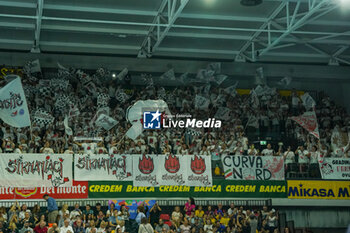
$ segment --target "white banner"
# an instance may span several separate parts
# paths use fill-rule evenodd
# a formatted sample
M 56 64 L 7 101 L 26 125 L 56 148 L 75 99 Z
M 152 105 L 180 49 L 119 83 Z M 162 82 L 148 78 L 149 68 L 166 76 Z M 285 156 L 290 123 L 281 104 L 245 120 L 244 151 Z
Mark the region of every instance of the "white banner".
M 197 186 L 212 186 L 212 182 L 211 161 L 209 156 L 189 155 L 133 155 L 134 179 L 133 186 L 151 186 L 174 185 Z
M 100 181 L 106 180 L 123 181 L 128 181 L 132 180 L 133 176 L 132 175 L 133 171 L 132 164 L 132 155 L 126 154 L 117 155 L 113 154 L 107 155 L 109 154 L 87 155 L 75 154 L 74 173 L 74 179 L 78 181 L 87 181 L 91 180 Z
M 323 161 L 319 159 L 319 165 L 322 178 L 323 179 L 333 179 L 350 180 L 350 158 L 324 158 Z
M 5 123 L 14 127 L 26 127 L 31 125 L 29 112 L 25 96 L 21 82 L 20 78 L 18 77 L 12 81 L 2 88 L 0 90 L 0 117 Z
M 183 155 L 162 155 L 157 157 L 157 164 L 159 164 L 160 169 L 157 169 L 158 173 L 157 177 L 159 177 L 159 185 L 164 185 L 162 184 L 171 185 L 185 185 L 185 183 L 186 171 L 184 166 L 186 159 Z
M 72 167 L 73 157 L 69 154 L 8 154 L 0 154 L 0 185 L 6 187 L 39 187 L 37 186 L 46 187 L 65 187 L 72 186 Z
M 158 158 L 158 155 L 134 155 L 133 158 L 134 177 L 133 182 L 133 186 L 159 186 L 159 180 L 160 178 L 156 175 L 158 175 L 159 163 L 157 162 Z
M 185 163 L 185 169 L 187 172 L 185 185 L 190 186 L 212 186 L 213 183 L 212 176 L 211 160 L 210 156 L 192 155 L 184 155 L 188 159 Z
M 284 180 L 284 162 L 283 157 L 267 156 L 244 156 L 222 155 L 222 161 L 224 168 L 225 175 L 225 179 L 232 180 Z

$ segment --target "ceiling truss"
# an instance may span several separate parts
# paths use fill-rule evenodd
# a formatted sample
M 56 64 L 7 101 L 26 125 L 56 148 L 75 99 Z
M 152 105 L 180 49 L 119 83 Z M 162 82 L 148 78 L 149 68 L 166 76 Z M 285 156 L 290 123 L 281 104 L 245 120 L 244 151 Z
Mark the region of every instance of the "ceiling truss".
M 44 0 L 36 0 L 36 4 L 6 0 L 0 0 L 0 6 L 16 8 L 36 9 L 36 15 L 0 13 L 0 28 L 28 30 L 34 30 L 33 41 L 19 38 L 14 40 L 0 37 L 0 42 L 4 44 L 32 44 L 31 52 L 40 52 L 40 45 L 50 46 L 79 47 L 130 50 L 135 51 L 135 56 L 142 57 L 150 57 L 158 52 L 168 52 L 228 55 L 237 61 L 247 61 L 255 62 L 267 56 L 287 56 L 318 58 L 324 58 L 344 64 L 350 65 L 350 56 L 348 52 L 350 44 L 350 25 L 346 22 L 339 20 L 331 21 L 321 18 L 339 7 L 334 1 L 326 0 L 264 0 L 279 3 L 268 17 L 258 17 L 231 15 L 191 13 L 184 11 L 191 0 L 161 0 L 158 11 L 81 6 L 74 6 L 56 3 L 44 3 Z M 41 40 L 42 31 L 55 31 L 67 33 L 75 32 L 101 34 L 131 35 L 143 38 L 142 43 L 138 45 L 102 45 L 92 42 L 79 45 L 75 42 L 64 42 Z M 230 41 L 242 41 L 242 46 L 236 50 L 231 50 L 207 48 L 191 48 L 169 47 L 162 42 L 168 37 L 173 38 L 220 39 Z M 66 11 L 96 14 L 101 13 L 121 15 L 151 17 L 151 21 L 123 20 L 109 20 L 96 18 L 72 17 L 55 17 L 45 15 L 45 10 L 54 10 L 58 12 Z M 224 25 L 205 25 L 177 23 L 178 18 L 193 20 L 216 20 L 224 22 L 247 22 L 254 23 L 261 26 L 245 26 L 235 27 Z M 285 52 L 284 49 L 302 44 L 316 53 L 310 54 L 303 52 Z M 305 25 L 318 26 L 340 26 L 348 29 L 343 31 L 323 30 L 304 28 Z M 335 47 L 335 51 L 330 51 L 324 48 L 327 44 Z M 18 23 L 9 19 L 22 19 Z M 74 25 L 67 25 L 67 22 L 74 22 Z M 144 26 L 149 29 L 139 29 Z M 120 28 L 117 26 L 129 26 Z

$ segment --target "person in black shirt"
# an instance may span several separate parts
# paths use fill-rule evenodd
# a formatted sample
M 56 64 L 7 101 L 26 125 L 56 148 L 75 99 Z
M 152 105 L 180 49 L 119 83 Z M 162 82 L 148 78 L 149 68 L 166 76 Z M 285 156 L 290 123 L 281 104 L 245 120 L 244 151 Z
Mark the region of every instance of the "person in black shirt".
M 159 220 L 160 216 L 160 214 L 162 210 L 159 206 L 157 202 L 156 202 L 150 210 L 150 222 L 153 227 L 155 227 L 155 224 L 157 224 Z

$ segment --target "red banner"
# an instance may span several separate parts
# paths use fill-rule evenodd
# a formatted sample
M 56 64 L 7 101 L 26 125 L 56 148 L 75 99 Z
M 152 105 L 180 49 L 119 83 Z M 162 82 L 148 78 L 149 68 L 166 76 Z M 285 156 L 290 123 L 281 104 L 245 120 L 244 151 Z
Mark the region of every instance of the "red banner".
M 73 181 L 73 186 L 65 187 L 53 187 L 45 188 L 47 187 L 29 188 L 22 188 L 4 187 L 0 187 L 0 199 L 42 199 L 44 194 L 47 193 L 52 197 L 56 199 L 84 199 L 88 198 L 88 181 Z

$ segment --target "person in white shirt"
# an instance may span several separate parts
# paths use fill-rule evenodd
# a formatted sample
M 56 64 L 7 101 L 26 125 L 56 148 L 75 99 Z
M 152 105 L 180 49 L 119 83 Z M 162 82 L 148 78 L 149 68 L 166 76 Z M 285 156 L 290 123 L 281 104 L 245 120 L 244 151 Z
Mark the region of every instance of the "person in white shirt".
M 40 151 L 42 153 L 47 154 L 51 154 L 55 152 L 53 150 L 50 146 L 50 142 L 48 141 L 46 141 L 44 145 L 45 146 L 41 148 Z
M 273 151 L 272 147 L 270 143 L 268 145 L 267 143 L 267 148 L 266 148 L 261 152 L 263 156 L 273 156 L 274 154 L 274 149 Z
M 92 142 L 90 141 L 86 141 L 88 142 L 80 143 L 76 142 L 74 143 L 83 148 L 83 153 L 86 154 L 96 154 L 97 143 Z
M 310 164 L 318 164 L 318 161 L 320 157 L 320 153 L 318 151 L 316 146 L 312 146 L 312 148 L 310 154 Z
M 64 225 L 60 228 L 60 233 L 70 233 L 67 231 L 70 231 L 72 233 L 74 232 L 72 227 L 70 225 L 70 221 L 69 219 L 65 219 L 64 221 Z
M 75 209 L 71 211 L 70 215 L 70 219 L 75 219 L 76 216 L 82 216 L 82 212 L 79 208 L 79 204 L 76 203 L 75 205 Z
M 252 155 L 253 156 L 257 155 L 258 152 L 257 151 L 255 148 L 254 144 L 251 144 L 249 149 L 248 150 L 248 155 Z
M 287 151 L 284 152 L 284 156 L 285 164 L 290 164 L 295 162 L 295 155 L 293 151 L 291 150 L 291 146 L 288 146 L 288 147 Z

